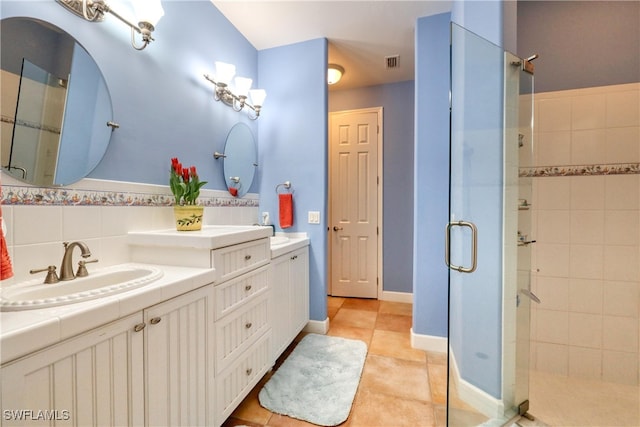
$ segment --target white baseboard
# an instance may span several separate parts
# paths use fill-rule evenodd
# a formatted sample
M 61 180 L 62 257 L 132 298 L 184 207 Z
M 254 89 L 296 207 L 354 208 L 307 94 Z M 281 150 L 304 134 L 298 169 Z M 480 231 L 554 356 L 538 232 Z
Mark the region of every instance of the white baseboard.
M 451 354 L 449 358 L 449 374 L 455 383 L 459 398 L 471 406 L 484 415 L 492 419 L 501 419 L 505 414 L 504 402 L 492 396 L 461 378 L 453 351 L 451 350 Z
M 447 353 L 448 342 L 447 338 L 435 336 L 416 334 L 413 332 L 413 328 L 411 328 L 411 346 L 414 348 L 426 351 L 430 351 L 443 353 Z
M 411 293 L 400 292 L 388 291 L 383 291 L 381 295 L 379 296 L 379 300 L 392 302 L 413 303 L 413 294 Z
M 327 317 L 324 321 L 320 321 L 310 320 L 307 324 L 303 329 L 304 332 L 315 333 L 319 334 L 326 335 L 329 329 L 329 318 Z

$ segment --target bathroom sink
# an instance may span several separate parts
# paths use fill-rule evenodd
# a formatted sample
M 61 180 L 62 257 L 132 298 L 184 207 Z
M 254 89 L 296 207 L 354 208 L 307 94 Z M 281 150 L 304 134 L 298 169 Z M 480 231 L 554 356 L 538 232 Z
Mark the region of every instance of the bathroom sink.
M 71 281 L 63 281 L 53 284 L 42 284 L 41 279 L 36 282 L 32 280 L 26 283 L 8 287 L 0 291 L 0 311 L 17 311 L 44 308 L 75 303 L 112 295 L 127 291 L 152 283 L 163 276 L 163 272 L 156 268 L 148 266 L 125 265 L 107 268 L 93 272 L 88 276 L 77 278 Z
M 270 244 L 273 246 L 281 245 L 286 243 L 289 242 L 289 237 L 283 236 L 273 236 L 271 237 L 270 238 Z

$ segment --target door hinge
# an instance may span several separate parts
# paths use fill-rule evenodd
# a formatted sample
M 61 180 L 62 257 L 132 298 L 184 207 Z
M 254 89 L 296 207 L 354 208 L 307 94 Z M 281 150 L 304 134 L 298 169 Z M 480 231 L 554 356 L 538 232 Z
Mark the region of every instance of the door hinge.
M 376 227 L 376 234 L 379 235 L 379 227 Z

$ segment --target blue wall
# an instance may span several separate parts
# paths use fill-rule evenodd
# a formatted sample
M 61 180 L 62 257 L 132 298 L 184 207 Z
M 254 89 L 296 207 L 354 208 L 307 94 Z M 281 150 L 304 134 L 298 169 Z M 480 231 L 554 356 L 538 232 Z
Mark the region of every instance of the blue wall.
M 257 80 L 258 52 L 209 1 L 163 1 L 165 16 L 160 20 L 154 33 L 155 41 L 143 51 L 136 51 L 130 45 L 130 28 L 108 14 L 103 23 L 90 23 L 70 13 L 53 0 L 31 1 L 8 1 L 2 0 L 1 17 L 24 16 L 33 17 L 48 21 L 63 29 L 79 41 L 94 59 L 104 76 L 112 98 L 114 119 L 121 126 L 113 133 L 109 147 L 102 161 L 89 176 L 93 178 L 167 185 L 170 158 L 178 156 L 184 164 L 197 166 L 201 178 L 209 182 L 205 188 L 224 189 L 222 163 L 211 158 L 214 151 L 223 151 L 226 135 L 234 124 L 240 121 L 247 122 L 257 137 L 257 122 L 250 121 L 244 113 L 237 113 L 213 99 L 213 86 L 201 76 L 205 73 L 214 73 L 214 60 L 235 63 L 238 74 Z M 259 183 L 254 183 L 252 191 L 259 187 Z M 265 114 L 269 113 L 266 98 Z M 118 3 L 113 2 L 112 6 L 117 10 Z
M 309 269 L 310 275 L 310 316 L 312 320 L 324 321 L 327 317 L 326 301 L 327 295 L 327 135 L 327 87 L 326 83 L 327 39 L 316 39 L 310 41 L 259 51 L 259 80 L 268 93 L 264 113 L 260 118 L 259 134 L 260 146 L 259 154 L 260 194 L 260 212 L 269 212 L 277 230 L 281 230 L 278 221 L 278 200 L 274 187 L 289 180 L 292 185 L 294 204 L 294 226 L 285 230 L 289 232 L 306 232 L 311 240 Z M 320 211 L 320 224 L 307 224 L 308 211 Z
M 522 57 L 527 57 L 535 53 L 540 54 L 540 58 L 535 61 L 535 86 L 536 92 L 552 91 L 640 82 L 640 1 L 526 1 L 518 3 L 518 54 Z
M 517 10 L 518 4 L 523 2 L 496 0 L 453 0 L 451 15 L 453 22 L 493 43 L 498 46 L 502 46 L 505 50 L 515 53 L 517 48 Z
M 444 263 L 444 231 L 448 220 L 449 188 L 449 91 L 450 69 L 450 30 L 451 14 L 446 13 L 418 19 L 416 29 L 415 164 L 414 169 L 414 242 L 413 291 L 414 295 L 413 318 L 413 331 L 418 334 L 440 337 L 447 337 L 448 271 Z
M 413 80 L 399 83 L 367 87 L 349 90 L 334 90 L 329 92 L 329 112 L 376 107 L 383 106 L 383 283 L 383 290 L 388 291 L 413 293 L 412 271 L 413 267 L 413 182 L 411 178 L 413 173 L 414 121 L 413 109 L 415 88 Z

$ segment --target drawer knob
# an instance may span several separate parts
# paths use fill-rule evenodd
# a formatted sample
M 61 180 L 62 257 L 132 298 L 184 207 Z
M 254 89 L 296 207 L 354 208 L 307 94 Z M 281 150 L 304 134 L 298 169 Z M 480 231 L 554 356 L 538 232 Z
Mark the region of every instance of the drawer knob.
M 246 375 L 249 376 L 250 376 L 252 372 L 252 368 L 248 368 L 247 370 L 246 368 Z
M 160 317 L 155 317 L 151 319 L 150 318 L 150 323 L 153 325 L 160 323 L 161 319 Z
M 252 256 L 249 254 L 248 254 L 244 256 L 245 260 L 245 261 L 249 261 L 250 260 Z
M 252 327 L 252 323 L 251 322 L 248 322 L 245 324 L 245 328 L 248 329 Z
M 252 289 L 252 285 L 246 285 L 245 287 L 245 291 L 250 291 Z
M 135 332 L 139 332 L 143 330 L 146 326 L 146 324 L 144 323 L 139 323 L 134 326 L 134 330 Z

